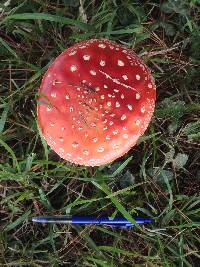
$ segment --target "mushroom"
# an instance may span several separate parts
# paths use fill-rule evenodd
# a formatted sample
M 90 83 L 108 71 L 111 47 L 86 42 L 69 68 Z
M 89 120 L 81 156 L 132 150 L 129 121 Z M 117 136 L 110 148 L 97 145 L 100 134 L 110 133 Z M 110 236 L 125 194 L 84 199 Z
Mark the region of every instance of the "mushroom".
M 110 162 L 123 155 L 131 149 L 136 143 L 138 139 L 145 131 L 151 119 L 154 109 L 156 94 L 156 89 L 154 80 L 148 68 L 143 62 L 133 51 L 114 42 L 104 39 L 91 39 L 91 40 L 80 42 L 67 49 L 60 55 L 55 60 L 50 66 L 43 78 L 39 92 L 39 102 L 37 107 L 38 121 L 44 137 L 49 145 L 60 157 L 76 164 L 90 166 L 99 166 Z

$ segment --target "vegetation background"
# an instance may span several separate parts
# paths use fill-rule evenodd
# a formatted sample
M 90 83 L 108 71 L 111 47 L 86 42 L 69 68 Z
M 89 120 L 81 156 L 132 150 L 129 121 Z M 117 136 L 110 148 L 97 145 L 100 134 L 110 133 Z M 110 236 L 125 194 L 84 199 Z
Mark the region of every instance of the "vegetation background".
M 166 0 L 162 1 L 116 0 L 0 0 L 0 7 L 0 211 L 1 221 L 0 244 L 0 266 L 100 266 L 104 267 L 125 266 L 181 266 L 200 266 L 200 171 L 199 167 L 200 157 L 200 63 L 200 0 Z M 141 56 L 151 69 L 156 80 L 157 88 L 157 100 L 154 118 L 145 134 L 131 151 L 123 157 L 106 166 L 91 168 L 76 166 L 62 160 L 50 149 L 42 138 L 37 126 L 36 113 L 37 92 L 41 79 L 49 64 L 66 48 L 79 41 L 94 37 L 99 38 L 104 37 L 128 46 Z M 64 214 L 70 212 L 74 214 L 109 215 L 123 214 L 127 219 L 130 215 L 151 216 L 155 221 L 151 224 L 130 229 L 115 229 L 98 226 L 38 225 L 31 222 L 31 216 L 43 214 Z

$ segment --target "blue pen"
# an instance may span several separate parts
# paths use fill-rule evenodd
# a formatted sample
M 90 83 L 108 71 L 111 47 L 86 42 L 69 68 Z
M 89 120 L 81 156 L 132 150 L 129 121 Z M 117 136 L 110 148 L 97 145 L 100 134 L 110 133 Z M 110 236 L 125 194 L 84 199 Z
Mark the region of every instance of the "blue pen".
M 110 219 L 109 217 L 102 216 L 104 217 L 84 216 L 41 216 L 39 217 L 33 217 L 32 220 L 33 222 L 42 223 L 57 223 L 68 224 L 66 223 L 75 224 L 81 224 L 85 225 L 90 224 L 105 225 L 114 227 L 127 228 L 132 227 L 135 225 L 126 219 L 127 218 L 121 217 L 115 217 L 114 219 Z M 147 218 L 134 217 L 133 219 L 139 224 L 149 223 L 153 221 L 151 220 L 153 219 Z

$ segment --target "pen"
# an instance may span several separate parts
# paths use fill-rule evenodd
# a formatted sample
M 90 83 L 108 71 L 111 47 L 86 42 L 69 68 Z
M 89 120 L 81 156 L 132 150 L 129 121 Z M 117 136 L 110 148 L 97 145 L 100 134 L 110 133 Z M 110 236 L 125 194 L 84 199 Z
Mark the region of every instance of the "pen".
M 132 227 L 135 225 L 126 219 L 127 218 L 121 217 L 116 217 L 112 219 L 108 217 L 104 216 L 103 217 L 85 216 L 71 216 L 67 215 L 69 216 L 45 216 L 33 217 L 32 220 L 33 222 L 42 223 L 49 223 L 76 224 L 81 224 L 85 225 L 90 224 L 105 225 L 115 227 L 127 228 Z M 148 218 L 133 217 L 134 221 L 135 220 L 137 224 L 141 224 L 148 223 L 152 222 L 152 219 Z

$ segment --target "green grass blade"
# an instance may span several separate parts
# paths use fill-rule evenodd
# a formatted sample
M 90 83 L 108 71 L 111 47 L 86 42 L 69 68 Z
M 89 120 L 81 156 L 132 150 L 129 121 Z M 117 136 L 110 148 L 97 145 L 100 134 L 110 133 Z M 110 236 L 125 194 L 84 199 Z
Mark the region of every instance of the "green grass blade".
M 13 161 L 13 167 L 16 167 L 18 172 L 21 172 L 19 164 L 14 152 L 10 147 L 11 146 L 8 146 L 1 138 L 0 140 L 0 145 L 2 145 L 8 152 L 11 156 Z
M 3 132 L 7 117 L 9 109 L 9 108 L 8 104 L 4 109 L 1 116 L 0 121 L 0 134 Z
M 6 41 L 4 41 L 0 36 L 0 44 L 4 47 L 5 47 L 7 51 L 13 55 L 14 57 L 18 59 L 18 56 L 16 52 L 8 45 Z
M 31 210 L 27 210 L 25 213 L 13 222 L 7 225 L 4 229 L 5 231 L 9 231 L 13 229 L 19 225 L 20 224 L 24 222 L 24 220 L 26 220 L 31 213 Z
M 111 176 L 112 177 L 114 177 L 121 173 L 129 163 L 132 159 L 134 157 L 132 156 L 130 157 L 121 164 L 117 169 L 118 170 L 115 170 Z
M 79 21 L 64 17 L 50 14 L 42 13 L 22 13 L 20 14 L 14 14 L 9 16 L 5 19 L 6 21 L 11 20 L 43 20 L 60 23 L 64 25 L 68 25 L 75 26 L 80 29 L 86 31 L 93 31 L 95 30 L 94 26 L 84 23 Z
M 137 228 L 141 229 L 140 227 L 129 213 L 119 201 L 116 197 L 112 196 L 111 197 L 112 193 L 111 194 L 110 190 L 106 184 L 105 183 L 101 184 L 101 185 L 96 182 L 92 181 L 93 184 L 102 191 L 110 198 L 112 202 L 116 207 L 121 214 L 129 221 L 134 224 Z

